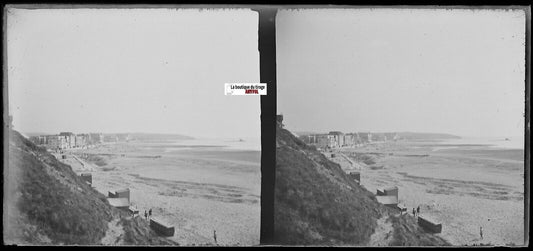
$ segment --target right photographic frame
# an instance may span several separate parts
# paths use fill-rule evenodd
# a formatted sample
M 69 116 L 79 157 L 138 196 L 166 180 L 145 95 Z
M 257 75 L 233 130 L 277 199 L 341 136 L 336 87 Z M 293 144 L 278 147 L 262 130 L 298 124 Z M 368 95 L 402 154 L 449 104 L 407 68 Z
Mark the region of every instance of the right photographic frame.
M 274 205 L 274 243 L 284 245 L 361 246 L 528 246 L 529 226 L 529 150 L 529 91 L 529 53 L 530 7 L 486 8 L 405 8 L 286 8 L 277 10 L 275 26 L 277 95 L 276 157 Z

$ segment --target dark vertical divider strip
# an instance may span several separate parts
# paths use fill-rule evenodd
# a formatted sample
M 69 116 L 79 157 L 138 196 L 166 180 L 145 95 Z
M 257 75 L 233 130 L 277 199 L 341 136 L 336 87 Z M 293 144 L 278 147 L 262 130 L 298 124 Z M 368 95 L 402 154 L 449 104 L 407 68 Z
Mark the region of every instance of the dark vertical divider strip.
M 267 83 L 267 95 L 261 96 L 260 100 L 261 106 L 261 144 L 262 148 L 261 159 L 261 221 L 260 244 L 269 244 L 273 243 L 274 229 L 274 203 L 276 152 L 276 60 L 276 53 L 275 20 L 277 9 L 268 8 L 255 9 L 259 13 L 258 46 L 260 58 L 260 83 Z

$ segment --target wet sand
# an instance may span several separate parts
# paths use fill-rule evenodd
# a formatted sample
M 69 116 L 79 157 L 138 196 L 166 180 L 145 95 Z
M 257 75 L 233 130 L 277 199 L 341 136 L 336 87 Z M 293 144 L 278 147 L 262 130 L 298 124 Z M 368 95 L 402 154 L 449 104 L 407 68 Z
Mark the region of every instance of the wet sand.
M 130 142 L 104 145 L 91 149 L 69 150 L 80 158 L 82 153 L 95 154 L 105 159 L 106 165 L 98 166 L 89 163 L 84 166 L 76 165 L 76 160 L 71 157 L 63 161 L 72 163 L 76 172 L 89 172 L 93 173 L 93 186 L 99 191 L 105 194 L 110 190 L 129 188 L 132 205 L 136 206 L 142 214 L 151 207 L 154 215 L 175 226 L 175 235 L 171 239 L 182 245 L 214 245 L 213 231 L 216 230 L 217 245 L 258 245 L 260 229 L 260 151 L 227 149 L 223 147 L 205 146 L 182 147 L 155 143 Z M 86 165 L 91 165 L 95 171 L 91 171 Z
M 361 169 L 361 184 L 374 193 L 378 187 L 399 186 L 399 201 L 407 206 L 409 212 L 420 204 L 421 214 L 425 214 L 440 221 L 443 225 L 443 232 L 439 235 L 454 245 L 466 245 L 481 244 L 506 245 L 510 244 L 523 245 L 524 241 L 524 171 L 523 150 L 489 148 L 483 145 L 444 145 L 433 142 L 398 142 L 370 145 L 358 148 L 342 149 L 343 154 L 355 160 L 353 152 L 366 153 L 373 158 L 375 164 L 366 165 L 360 163 L 354 167 L 340 156 L 331 159 L 341 164 L 344 170 Z M 483 227 L 484 239 L 480 240 L 479 226 Z

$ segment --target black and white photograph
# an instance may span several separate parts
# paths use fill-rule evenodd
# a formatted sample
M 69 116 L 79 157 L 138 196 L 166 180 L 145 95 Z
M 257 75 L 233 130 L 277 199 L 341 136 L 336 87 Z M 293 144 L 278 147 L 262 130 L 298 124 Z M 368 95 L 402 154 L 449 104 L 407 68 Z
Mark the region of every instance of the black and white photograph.
M 260 232 L 261 152 L 260 96 L 233 96 L 224 94 L 225 83 L 259 83 L 258 13 L 248 8 L 153 8 L 55 7 L 13 6 L 5 7 L 4 110 L 4 122 L 10 127 L 4 142 L 7 163 L 4 167 L 4 190 L 3 241 L 9 245 L 114 245 L 239 246 L 259 245 Z
M 529 247 L 530 69 L 531 6 L 410 6 L 199 4 L 152 5 L 60 4 L 7 4 L 3 9 L 3 244 L 7 246 L 266 247 Z
M 524 157 L 526 62 L 526 10 L 518 8 L 388 8 L 303 8 L 279 9 L 276 18 L 277 88 L 276 178 L 274 212 L 274 240 L 281 245 L 374 246 L 521 246 L 526 244 L 525 220 Z

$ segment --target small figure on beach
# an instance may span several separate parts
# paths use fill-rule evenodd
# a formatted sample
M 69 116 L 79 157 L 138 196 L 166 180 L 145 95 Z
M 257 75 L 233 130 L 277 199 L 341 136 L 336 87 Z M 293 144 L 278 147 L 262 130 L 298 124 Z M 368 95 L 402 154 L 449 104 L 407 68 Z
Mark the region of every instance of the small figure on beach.
M 148 219 L 148 215 L 146 209 L 144 212 L 145 219 L 147 220 Z
M 414 217 L 415 215 L 416 217 L 416 212 L 414 207 L 412 211 Z
M 217 245 L 217 241 L 216 230 L 214 230 L 214 236 L 213 234 L 215 244 Z
M 419 215 L 420 211 L 420 206 L 418 206 L 417 209 L 417 215 Z
M 483 230 L 481 226 L 480 227 L 480 238 L 483 239 Z
M 152 209 L 150 207 L 149 212 L 149 216 L 151 219 L 152 213 Z

